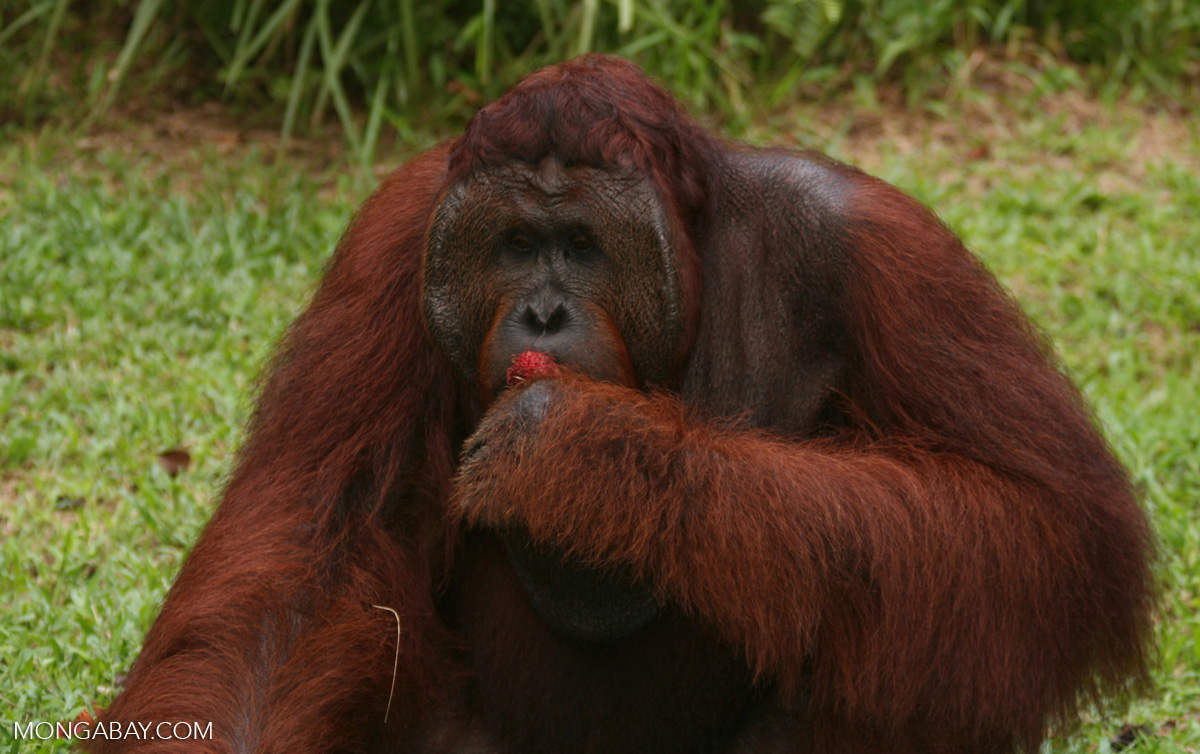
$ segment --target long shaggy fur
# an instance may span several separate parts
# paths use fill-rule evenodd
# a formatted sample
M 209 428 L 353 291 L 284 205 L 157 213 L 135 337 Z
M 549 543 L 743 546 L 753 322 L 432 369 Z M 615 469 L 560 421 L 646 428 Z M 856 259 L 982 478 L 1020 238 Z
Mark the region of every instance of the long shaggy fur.
M 1077 393 L 1019 310 L 952 234 L 919 204 L 883 183 L 823 158 L 761 153 L 724 145 L 685 116 L 672 98 L 625 61 L 593 56 L 539 71 L 477 115 L 460 139 L 417 158 L 391 176 L 354 219 L 310 307 L 290 331 L 269 376 L 232 480 L 204 536 L 189 557 L 106 721 L 213 720 L 216 741 L 92 742 L 92 751 L 411 751 L 505 738 L 506 732 L 479 732 L 455 704 L 471 681 L 462 643 L 440 614 L 468 523 L 521 524 L 537 539 L 592 563 L 625 567 L 688 620 L 710 628 L 804 724 L 804 734 L 771 751 L 858 752 L 1033 752 L 1051 724 L 1072 720 L 1080 702 L 1119 692 L 1143 676 L 1151 604 L 1150 531 L 1121 470 Z M 471 388 L 459 384 L 422 329 L 420 265 L 431 215 L 449 185 L 473 171 L 515 160 L 536 164 L 549 155 L 599 167 L 637 170 L 650 179 L 674 222 L 695 345 L 674 390 L 644 391 L 567 376 L 552 382 L 553 407 L 534 432 L 514 437 L 504 464 L 458 470 L 457 452 L 484 412 Z M 728 166 L 740 160 L 801 161 L 791 173 L 803 190 L 794 216 L 768 181 L 745 197 Z M 560 678 L 549 638 L 506 646 L 514 679 Z M 567 733 L 577 724 L 566 713 L 528 722 Z M 399 673 L 394 680 L 395 618 L 371 605 L 391 606 L 401 618 Z M 496 610 L 497 624 L 529 613 L 512 600 Z M 816 367 L 832 352 L 846 367 Z M 753 315 L 777 304 L 781 320 Z

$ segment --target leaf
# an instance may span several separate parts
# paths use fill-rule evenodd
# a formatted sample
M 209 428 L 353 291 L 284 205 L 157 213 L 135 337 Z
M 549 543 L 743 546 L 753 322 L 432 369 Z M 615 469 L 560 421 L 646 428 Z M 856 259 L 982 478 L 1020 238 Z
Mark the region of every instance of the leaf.
M 186 471 L 192 461 L 189 452 L 185 449 L 178 448 L 165 451 L 159 454 L 158 459 L 159 463 L 169 476 L 174 477 L 183 471 Z

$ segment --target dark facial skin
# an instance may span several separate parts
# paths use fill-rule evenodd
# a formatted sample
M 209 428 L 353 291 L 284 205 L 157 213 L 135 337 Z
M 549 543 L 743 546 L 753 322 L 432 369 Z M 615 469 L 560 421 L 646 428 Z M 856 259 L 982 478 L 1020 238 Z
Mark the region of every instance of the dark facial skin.
M 514 357 L 529 349 L 549 353 L 557 364 L 596 380 L 641 387 L 664 381 L 683 346 L 683 321 L 679 277 L 659 199 L 642 178 L 583 166 L 565 167 L 551 158 L 537 167 L 516 163 L 471 177 L 450 189 L 433 218 L 425 261 L 424 314 L 428 332 L 465 381 L 476 383 L 482 406 L 490 409 L 466 445 L 464 466 L 491 453 L 497 426 L 537 424 L 530 412 L 548 395 L 544 383 L 525 387 L 514 400 L 495 401 L 506 388 L 506 373 Z M 629 575 L 570 562 L 552 549 L 536 546 L 520 528 L 494 531 L 535 609 L 554 631 L 579 641 L 612 641 L 630 635 L 657 617 L 663 608 L 649 591 L 631 583 Z
M 514 163 L 469 177 L 449 190 L 432 221 L 425 263 L 424 315 L 433 339 L 464 379 L 476 382 L 485 405 L 505 386 L 505 373 L 513 358 L 528 348 L 548 353 L 561 365 L 595 378 L 635 386 L 667 380 L 671 357 L 679 353 L 684 330 L 677 272 L 659 200 L 643 179 L 584 166 L 565 167 L 552 158 L 537 166 Z

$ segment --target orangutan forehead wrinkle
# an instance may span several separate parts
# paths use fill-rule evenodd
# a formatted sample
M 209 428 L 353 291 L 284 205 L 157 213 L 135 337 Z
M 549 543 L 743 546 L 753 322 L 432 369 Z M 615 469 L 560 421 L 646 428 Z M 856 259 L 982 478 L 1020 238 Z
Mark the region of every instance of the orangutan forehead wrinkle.
M 571 180 L 557 155 L 551 155 L 545 159 L 534 173 L 530 177 L 530 185 L 550 198 L 565 197 L 572 184 Z
M 608 202 L 617 201 L 642 208 L 654 203 L 656 195 L 644 177 L 621 170 L 599 168 L 585 165 L 565 166 L 558 155 L 551 155 L 536 166 L 516 161 L 490 166 L 476 173 L 470 181 L 485 189 L 498 189 L 498 195 L 507 195 L 513 192 L 532 198 L 539 197 L 553 205 L 566 201 L 579 200 L 590 193 Z

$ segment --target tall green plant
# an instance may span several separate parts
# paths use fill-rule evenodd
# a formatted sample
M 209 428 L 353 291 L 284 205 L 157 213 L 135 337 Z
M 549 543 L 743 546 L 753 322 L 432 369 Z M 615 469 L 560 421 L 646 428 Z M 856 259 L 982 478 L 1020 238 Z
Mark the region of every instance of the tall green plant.
M 283 140 L 335 114 L 350 149 L 361 161 L 368 161 L 386 127 L 406 136 L 466 113 L 536 67 L 594 50 L 632 56 L 699 108 L 714 109 L 735 120 L 747 117 L 754 91 L 782 98 L 800 82 L 851 80 L 843 71 L 920 85 L 983 43 L 1034 50 L 1046 58 L 1056 55 L 1092 66 L 1101 80 L 1118 83 L 1141 81 L 1168 95 L 1185 91 L 1182 80 L 1200 78 L 1200 4 L 1192 0 L 717 0 L 430 0 L 174 0 L 0 0 L 0 111 L 22 111 L 28 121 L 45 94 L 54 58 L 97 49 L 94 40 L 112 32 L 111 19 L 119 20 L 117 53 L 80 67 L 96 69 L 84 93 L 93 118 L 105 113 L 144 69 L 184 63 L 223 88 L 223 97 L 281 109 Z

